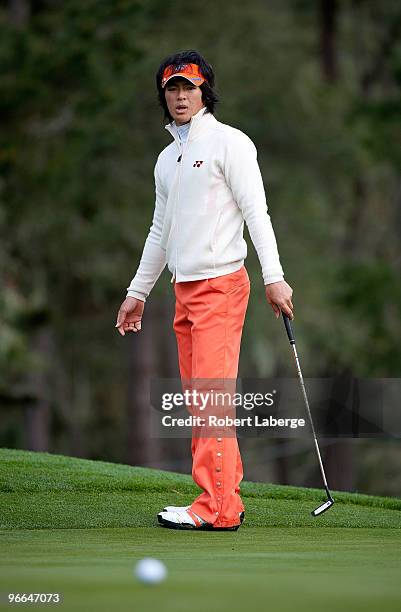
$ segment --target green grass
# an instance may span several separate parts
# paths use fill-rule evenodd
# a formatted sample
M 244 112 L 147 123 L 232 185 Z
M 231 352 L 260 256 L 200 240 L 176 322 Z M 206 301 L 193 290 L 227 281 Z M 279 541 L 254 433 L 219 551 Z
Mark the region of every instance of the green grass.
M 5 449 L 0 449 L 0 529 L 9 529 L 123 527 L 151 527 L 156 525 L 155 516 L 165 504 L 186 505 L 200 492 L 189 476 L 170 472 L 48 454 Z M 368 527 L 401 528 L 401 500 L 340 492 L 335 492 L 336 505 L 316 520 L 309 512 L 326 498 L 321 490 L 247 482 L 243 482 L 241 492 L 246 509 L 246 522 L 243 527 L 342 527 L 357 528 Z
M 64 596 L 63 611 L 156 610 L 166 612 L 236 612 L 244 609 L 282 611 L 346 610 L 370 612 L 378 610 L 393 611 L 401 609 L 401 500 L 388 498 L 335 492 L 336 504 L 329 512 L 314 520 L 309 513 L 324 497 L 321 491 L 246 482 L 242 485 L 242 495 L 246 510 L 246 521 L 238 532 L 179 532 L 158 527 L 154 517 L 164 504 L 188 504 L 199 491 L 189 476 L 153 470 L 46 454 L 2 449 L 0 455 L 0 592 L 62 592 Z M 135 562 L 146 555 L 162 559 L 168 567 L 169 579 L 156 587 L 147 587 L 136 582 L 131 574 Z

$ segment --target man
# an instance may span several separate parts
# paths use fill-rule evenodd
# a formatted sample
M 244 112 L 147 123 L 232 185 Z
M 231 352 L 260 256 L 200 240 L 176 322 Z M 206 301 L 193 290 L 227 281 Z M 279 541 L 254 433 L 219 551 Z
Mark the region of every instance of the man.
M 177 341 L 180 373 L 183 383 L 189 380 L 235 380 L 237 376 L 241 336 L 250 290 L 250 283 L 244 263 L 248 248 L 242 234 L 245 220 L 261 264 L 267 300 L 279 318 L 281 310 L 293 319 L 292 288 L 284 281 L 274 233 L 267 210 L 262 178 L 258 167 L 256 149 L 249 137 L 239 130 L 215 120 L 214 110 L 217 99 L 214 89 L 214 74 L 212 68 L 200 54 L 193 50 L 175 54 L 163 61 L 156 75 L 159 100 L 169 124 L 165 126 L 175 140 L 159 154 L 154 170 L 156 198 L 153 220 L 138 268 L 118 313 L 116 326 L 121 334 L 140 331 L 145 301 L 166 264 L 171 272 L 176 299 L 174 325 Z M 192 443 L 193 479 L 203 491 L 188 507 L 167 506 L 158 515 L 159 523 L 167 528 L 237 530 L 244 516 L 244 507 L 239 494 L 243 472 L 241 458 L 236 435 L 201 437 L 193 429 Z

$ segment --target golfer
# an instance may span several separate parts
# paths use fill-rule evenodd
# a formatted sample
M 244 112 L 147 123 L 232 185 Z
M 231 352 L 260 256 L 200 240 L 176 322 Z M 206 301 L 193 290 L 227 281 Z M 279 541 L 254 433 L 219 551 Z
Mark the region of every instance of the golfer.
M 266 203 L 263 183 L 257 160 L 257 151 L 251 139 L 242 131 L 218 121 L 214 115 L 217 98 L 213 88 L 215 79 L 212 67 L 198 52 L 191 50 L 175 54 L 162 62 L 156 76 L 159 101 L 169 122 L 165 127 L 174 139 L 159 155 L 154 170 L 156 200 L 152 224 L 146 240 L 139 265 L 118 313 L 116 326 L 121 334 L 140 331 L 145 302 L 167 263 L 176 298 L 173 328 L 176 334 L 181 381 L 237 379 L 241 337 L 250 291 L 250 282 L 244 263 L 247 253 L 247 245 L 243 237 L 244 220 L 260 262 L 267 301 L 278 319 L 281 310 L 293 319 L 292 289 L 284 280 L 275 237 Z M 162 526 L 178 529 L 237 530 L 244 518 L 244 507 L 239 493 L 243 471 L 237 436 L 203 437 L 192 434 L 192 478 L 203 491 L 188 507 L 166 506 L 157 516 Z

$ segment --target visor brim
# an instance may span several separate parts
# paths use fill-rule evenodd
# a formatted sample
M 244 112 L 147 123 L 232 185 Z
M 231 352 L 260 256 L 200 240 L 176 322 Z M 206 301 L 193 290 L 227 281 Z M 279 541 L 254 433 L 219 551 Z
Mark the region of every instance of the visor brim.
M 165 82 L 161 85 L 163 89 L 169 81 L 174 78 L 180 77 L 185 79 L 192 83 L 192 84 L 196 86 L 199 86 L 206 80 L 201 77 L 197 75 L 195 75 L 191 77 L 186 74 L 179 73 L 175 73 L 167 78 Z

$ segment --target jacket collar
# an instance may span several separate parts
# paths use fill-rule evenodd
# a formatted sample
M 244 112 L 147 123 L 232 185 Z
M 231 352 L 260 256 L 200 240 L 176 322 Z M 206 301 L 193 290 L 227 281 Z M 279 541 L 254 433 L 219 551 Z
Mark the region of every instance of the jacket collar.
M 209 129 L 213 123 L 217 121 L 213 114 L 206 112 L 206 107 L 202 107 L 195 115 L 193 115 L 190 121 L 190 125 L 187 142 L 194 140 Z M 169 131 L 172 135 L 174 139 L 180 147 L 180 142 L 177 127 L 175 121 L 165 125 L 165 129 Z

